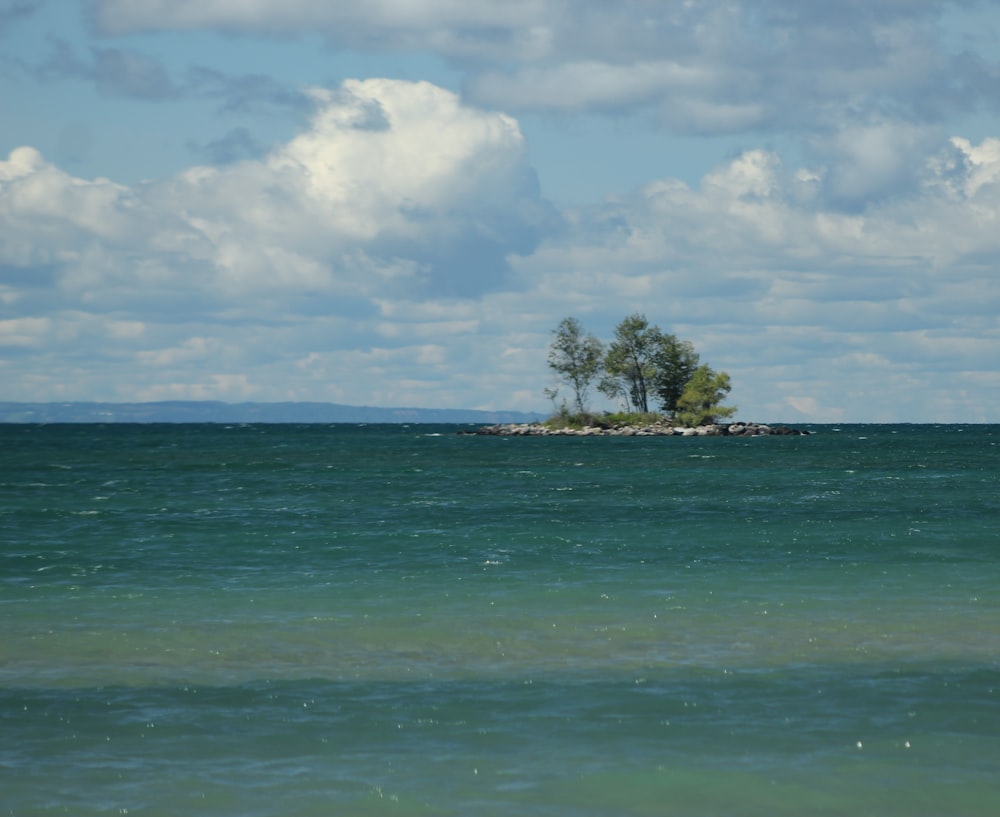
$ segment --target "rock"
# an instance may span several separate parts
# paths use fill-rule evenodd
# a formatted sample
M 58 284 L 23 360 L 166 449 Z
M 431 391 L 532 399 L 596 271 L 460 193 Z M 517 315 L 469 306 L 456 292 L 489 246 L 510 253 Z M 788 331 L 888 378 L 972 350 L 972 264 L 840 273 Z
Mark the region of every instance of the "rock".
M 764 423 L 738 422 L 730 424 L 711 424 L 693 428 L 674 427 L 664 422 L 658 422 L 651 425 L 613 427 L 604 423 L 579 429 L 565 428 L 552 429 L 540 423 L 505 423 L 482 427 L 472 432 L 459 433 L 486 436 L 607 436 L 682 436 L 686 437 L 731 436 L 735 437 L 808 435 L 810 432 L 781 425 L 773 427 Z

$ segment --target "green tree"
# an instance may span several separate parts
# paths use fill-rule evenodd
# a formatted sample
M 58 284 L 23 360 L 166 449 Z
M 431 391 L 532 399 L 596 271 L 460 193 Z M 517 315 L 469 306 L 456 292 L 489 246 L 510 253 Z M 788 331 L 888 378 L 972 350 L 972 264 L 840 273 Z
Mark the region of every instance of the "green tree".
M 690 342 L 681 340 L 669 333 L 660 333 L 657 339 L 655 351 L 653 355 L 654 373 L 652 380 L 652 388 L 657 397 L 664 412 L 672 415 L 677 409 L 677 405 L 685 387 L 691 379 L 699 364 L 699 356 Z
M 737 407 L 726 407 L 719 404 L 731 390 L 730 377 L 724 372 L 717 373 L 705 364 L 695 370 L 677 402 L 677 420 L 686 426 L 691 427 L 715 422 L 719 419 L 730 417 L 737 411 Z
M 615 329 L 615 337 L 609 346 L 604 358 L 604 375 L 598 387 L 600 391 L 611 399 L 624 397 L 634 411 L 649 412 L 648 401 L 651 383 L 655 375 L 655 356 L 662 334 L 658 328 L 650 326 L 645 316 L 637 313 L 625 318 Z
M 573 317 L 567 317 L 561 321 L 553 332 L 554 336 L 548 355 L 548 365 L 573 391 L 575 407 L 580 414 L 585 412 L 589 387 L 601 371 L 604 352 L 603 345 L 595 336 L 584 331 L 579 321 Z

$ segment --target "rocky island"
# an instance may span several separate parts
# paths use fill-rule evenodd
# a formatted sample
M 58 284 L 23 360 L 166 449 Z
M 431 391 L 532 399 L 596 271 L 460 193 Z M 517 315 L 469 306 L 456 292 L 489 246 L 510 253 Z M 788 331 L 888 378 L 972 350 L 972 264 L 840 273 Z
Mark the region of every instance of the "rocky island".
M 812 432 L 783 425 L 771 425 L 753 422 L 713 423 L 692 427 L 674 426 L 665 420 L 642 425 L 602 423 L 577 427 L 555 427 L 541 423 L 504 423 L 486 426 L 467 433 L 486 436 L 681 436 L 690 437 L 725 436 L 742 437 L 765 436 L 789 436 L 808 435 Z

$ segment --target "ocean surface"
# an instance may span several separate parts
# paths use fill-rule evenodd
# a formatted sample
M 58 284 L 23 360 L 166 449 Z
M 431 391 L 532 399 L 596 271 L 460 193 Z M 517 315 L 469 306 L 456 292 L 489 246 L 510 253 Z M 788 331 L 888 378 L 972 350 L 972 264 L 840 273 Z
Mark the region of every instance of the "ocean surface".
M 460 435 L 460 426 L 246 425 L 0 425 L 0 817 L 116 815 L 310 817 L 317 815 L 468 815 L 472 817 L 808 817 L 995 817 L 1000 811 L 1000 425 L 823 425 L 812 436 L 771 438 L 503 438 Z

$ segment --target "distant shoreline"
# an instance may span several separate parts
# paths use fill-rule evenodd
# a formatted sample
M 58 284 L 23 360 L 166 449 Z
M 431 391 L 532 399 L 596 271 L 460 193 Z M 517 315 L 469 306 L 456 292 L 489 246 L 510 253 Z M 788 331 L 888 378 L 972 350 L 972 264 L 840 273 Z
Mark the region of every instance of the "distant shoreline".
M 533 423 L 544 416 L 540 413 L 499 410 L 449 409 L 355 406 L 323 402 L 229 403 L 218 401 L 160 401 L 127 403 L 67 401 L 63 402 L 0 402 L 0 423 L 329 423 L 381 423 L 462 424 Z

